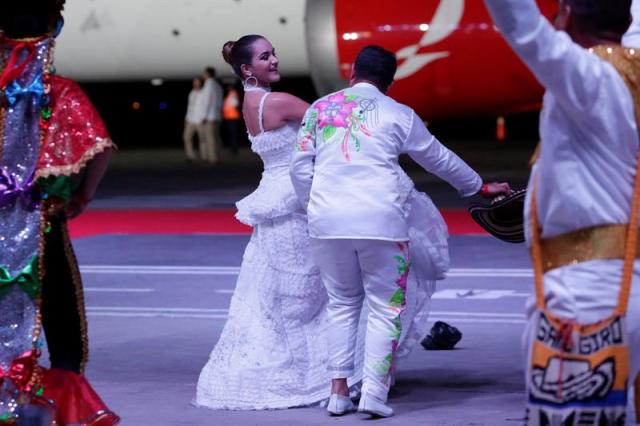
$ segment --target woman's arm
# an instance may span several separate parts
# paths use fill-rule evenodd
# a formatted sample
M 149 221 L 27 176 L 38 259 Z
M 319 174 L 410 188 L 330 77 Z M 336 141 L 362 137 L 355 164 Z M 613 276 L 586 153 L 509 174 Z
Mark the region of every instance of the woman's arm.
M 94 196 L 98 186 L 105 173 L 112 155 L 112 149 L 108 148 L 96 156 L 87 164 L 83 181 L 80 186 L 72 195 L 67 212 L 67 218 L 72 219 L 80 215 L 85 209 Z
M 292 121 L 300 123 L 310 105 L 306 102 L 299 98 L 290 94 L 282 92 L 272 93 L 267 99 L 264 111 L 264 121 L 272 124 L 265 127 L 274 128 L 279 127 L 287 122 Z
M 314 174 L 316 138 L 317 111 L 313 108 L 309 108 L 305 115 L 298 133 L 296 144 L 291 158 L 290 169 L 290 175 L 297 197 L 306 211 L 309 202 L 312 182 Z

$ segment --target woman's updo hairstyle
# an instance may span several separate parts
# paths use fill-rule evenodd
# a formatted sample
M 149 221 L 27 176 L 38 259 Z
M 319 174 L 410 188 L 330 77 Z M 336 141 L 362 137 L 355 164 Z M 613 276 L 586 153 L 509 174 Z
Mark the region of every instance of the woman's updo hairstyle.
M 230 40 L 223 45 L 222 53 L 224 60 L 231 65 L 236 75 L 244 80 L 241 69 L 241 65 L 245 64 L 250 65 L 253 55 L 253 51 L 252 46 L 254 42 L 260 39 L 264 39 L 264 37 L 260 35 L 246 35 L 234 42 Z

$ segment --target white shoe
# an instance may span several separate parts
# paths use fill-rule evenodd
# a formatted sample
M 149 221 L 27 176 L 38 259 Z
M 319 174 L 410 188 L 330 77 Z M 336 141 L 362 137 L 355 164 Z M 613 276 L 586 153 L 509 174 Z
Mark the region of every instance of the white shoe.
M 327 407 L 327 411 L 328 411 L 330 415 L 340 416 L 345 414 L 356 410 L 355 406 L 349 397 L 336 394 L 331 394 Z
M 362 393 L 359 404 L 358 408 L 358 412 L 369 414 L 376 417 L 390 417 L 394 415 L 393 409 L 375 397 L 366 393 Z

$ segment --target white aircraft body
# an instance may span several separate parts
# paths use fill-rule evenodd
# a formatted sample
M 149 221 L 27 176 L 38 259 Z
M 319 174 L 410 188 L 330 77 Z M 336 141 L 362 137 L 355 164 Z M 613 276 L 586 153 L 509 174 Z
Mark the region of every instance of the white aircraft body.
M 161 78 L 166 79 L 190 78 L 201 73 L 206 66 L 214 66 L 221 75 L 231 75 L 231 69 L 224 61 L 220 53 L 224 43 L 246 34 L 262 34 L 272 41 L 280 60 L 280 70 L 285 75 L 309 75 L 309 69 L 305 31 L 305 0 L 76 0 L 65 3 L 65 25 L 56 46 L 56 66 L 60 73 L 82 81 L 111 81 Z

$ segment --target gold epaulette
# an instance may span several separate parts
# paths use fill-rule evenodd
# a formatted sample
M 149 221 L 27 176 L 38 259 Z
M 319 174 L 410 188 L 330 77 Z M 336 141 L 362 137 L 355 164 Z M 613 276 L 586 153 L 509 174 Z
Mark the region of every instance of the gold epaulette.
M 640 123 L 640 49 L 626 48 L 620 45 L 599 45 L 588 50 L 596 55 L 610 64 L 616 69 L 623 79 L 630 92 L 634 104 L 636 120 L 636 123 Z

